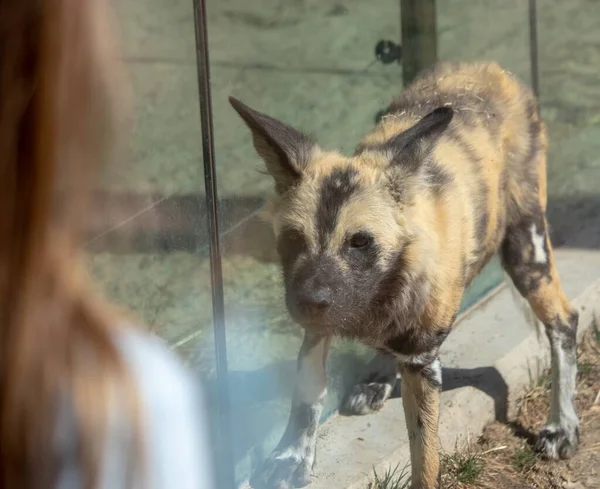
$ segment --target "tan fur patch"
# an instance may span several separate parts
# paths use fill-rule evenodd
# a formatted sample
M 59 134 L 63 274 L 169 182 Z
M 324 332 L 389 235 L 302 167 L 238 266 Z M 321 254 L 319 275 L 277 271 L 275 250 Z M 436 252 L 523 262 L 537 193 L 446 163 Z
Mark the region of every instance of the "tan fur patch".
M 436 488 L 439 471 L 439 445 L 437 433 L 438 429 L 440 390 L 433 386 L 419 373 L 413 373 L 403 368 L 402 375 L 403 406 L 405 410 L 408 430 L 414 436 L 414 440 L 411 444 L 412 480 L 415 487 Z

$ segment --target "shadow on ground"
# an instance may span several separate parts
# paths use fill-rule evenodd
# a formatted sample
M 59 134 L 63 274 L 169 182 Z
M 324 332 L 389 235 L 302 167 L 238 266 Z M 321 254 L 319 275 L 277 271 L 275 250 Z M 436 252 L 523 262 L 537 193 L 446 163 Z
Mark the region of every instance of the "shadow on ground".
M 465 387 L 472 387 L 488 395 L 494 401 L 495 420 L 504 423 L 508 421 L 508 386 L 499 371 L 493 367 L 480 367 L 471 369 L 453 368 L 443 368 L 442 373 L 442 392 L 449 391 Z M 392 394 L 392 398 L 401 398 L 401 382 L 398 382 Z
M 274 427 L 284 428 L 289 412 L 293 383 L 289 381 L 295 377 L 296 361 L 287 361 L 268 365 L 263 368 L 251 371 L 229 371 L 229 386 L 231 394 L 232 414 L 232 427 L 234 434 L 236 464 L 250 451 L 263 450 L 268 443 L 257 446 L 257 440 L 264 440 L 266 436 L 276 441 L 280 433 L 275 433 Z M 503 423 L 507 423 L 508 397 L 508 386 L 498 371 L 492 367 L 482 367 L 470 369 L 443 368 L 443 392 L 465 387 L 472 387 L 485 393 L 493 400 L 495 408 L 495 419 Z M 328 390 L 333 394 L 345 395 L 349 391 L 353 384 L 363 378 L 367 365 L 358 361 L 354 355 L 343 354 L 332 357 L 329 362 L 330 379 L 341 379 L 344 384 Z M 401 382 L 397 382 L 391 398 L 401 398 Z M 210 379 L 207 385 L 207 389 L 216 389 L 215 379 Z M 351 369 L 350 375 L 335 374 L 342 369 Z M 267 453 L 254 453 L 259 459 Z M 334 399 L 329 398 L 328 403 L 336 403 Z

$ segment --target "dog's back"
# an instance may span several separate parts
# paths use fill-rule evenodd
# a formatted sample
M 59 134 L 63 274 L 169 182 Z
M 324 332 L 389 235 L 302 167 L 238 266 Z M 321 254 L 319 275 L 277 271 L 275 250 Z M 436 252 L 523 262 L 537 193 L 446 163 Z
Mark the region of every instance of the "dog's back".
M 415 204 L 418 216 L 431 239 L 439 242 L 440 262 L 451 268 L 462 267 L 464 282 L 468 284 L 499 248 L 508 226 L 516 222 L 524 215 L 545 210 L 546 198 L 545 159 L 546 139 L 544 124 L 540 121 L 536 100 L 531 90 L 522 84 L 511 74 L 495 63 L 440 63 L 433 69 L 423 74 L 389 106 L 380 124 L 362 140 L 361 145 L 379 143 L 408 128 L 437 107 L 450 106 L 454 111 L 454 117 L 449 127 L 439 139 L 433 152 L 435 169 L 429 178 L 438 180 L 431 185 L 432 193 L 423 192 L 418 195 Z

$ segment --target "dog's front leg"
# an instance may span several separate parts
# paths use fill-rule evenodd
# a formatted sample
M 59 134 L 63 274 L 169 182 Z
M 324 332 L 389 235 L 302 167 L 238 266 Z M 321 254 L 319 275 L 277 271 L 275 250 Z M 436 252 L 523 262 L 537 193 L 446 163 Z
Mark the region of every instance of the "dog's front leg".
M 410 444 L 412 475 L 411 489 L 439 489 L 439 474 L 440 468 L 438 448 L 438 432 L 440 397 L 442 382 L 442 371 L 440 361 L 437 357 L 428 363 L 400 363 L 402 397 Z
M 315 460 L 316 442 L 316 433 L 326 394 L 326 363 L 331 337 L 306 332 L 298 357 L 298 372 L 288 425 L 279 444 L 269 457 L 252 476 L 250 483 L 254 489 L 285 489 L 304 486 L 310 483 L 311 471 Z

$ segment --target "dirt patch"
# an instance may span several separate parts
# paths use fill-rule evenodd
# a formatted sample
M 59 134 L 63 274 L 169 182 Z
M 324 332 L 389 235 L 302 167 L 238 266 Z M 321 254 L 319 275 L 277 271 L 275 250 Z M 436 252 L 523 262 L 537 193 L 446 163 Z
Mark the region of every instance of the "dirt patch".
M 581 421 L 581 443 L 577 454 L 569 461 L 549 462 L 540 459 L 532 449 L 538 430 L 545 422 L 549 407 L 550 380 L 547 374 L 534 382 L 529 391 L 519 402 L 516 418 L 508 425 L 494 423 L 487 426 L 478 440 L 464 450 L 443 457 L 442 488 L 449 489 L 483 488 L 489 489 L 600 489 L 600 332 L 595 324 L 584 338 L 579 349 L 577 406 Z

